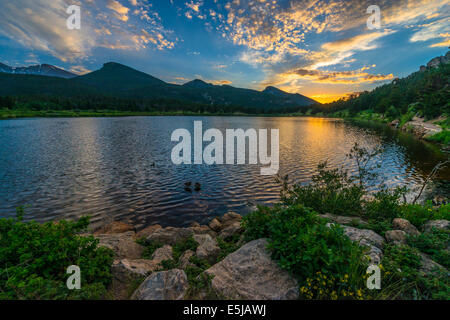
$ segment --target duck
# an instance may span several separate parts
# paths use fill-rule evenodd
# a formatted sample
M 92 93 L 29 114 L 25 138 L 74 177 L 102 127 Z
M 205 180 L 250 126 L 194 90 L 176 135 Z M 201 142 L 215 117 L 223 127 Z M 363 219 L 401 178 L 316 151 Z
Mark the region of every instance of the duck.
M 197 182 L 196 182 L 194 186 L 194 190 L 198 192 L 199 191 L 201 190 L 201 184 Z

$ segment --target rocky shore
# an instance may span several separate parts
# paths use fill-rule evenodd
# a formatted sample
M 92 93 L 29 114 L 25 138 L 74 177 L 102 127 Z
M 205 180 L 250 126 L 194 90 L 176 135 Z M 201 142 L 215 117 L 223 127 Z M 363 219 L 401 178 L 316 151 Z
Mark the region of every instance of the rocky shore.
M 116 254 L 112 267 L 113 280 L 109 291 L 113 299 L 155 300 L 203 299 L 263 299 L 281 300 L 296 299 L 300 296 L 297 280 L 271 259 L 271 255 L 267 248 L 267 239 L 258 239 L 246 243 L 243 236 L 244 230 L 241 224 L 242 218 L 239 214 L 231 212 L 219 218 L 215 218 L 207 225 L 194 224 L 186 228 L 162 227 L 158 225 L 153 225 L 141 230 L 135 230 L 134 226 L 121 222 L 113 222 L 100 229 L 93 232 L 95 238 L 99 239 L 99 245 L 110 249 Z M 320 216 L 331 223 L 341 225 L 346 235 L 352 240 L 368 248 L 367 254 L 373 264 L 379 264 L 383 256 L 383 249 L 386 243 L 401 245 L 405 244 L 407 235 L 417 235 L 422 233 L 407 220 L 398 218 L 393 221 L 393 229 L 386 232 L 384 237 L 371 230 L 363 229 L 367 222 L 360 218 L 349 217 L 328 214 Z M 188 280 L 189 268 L 193 268 L 195 259 L 200 259 L 209 263 L 196 279 L 200 285 L 194 291 L 192 281 Z M 448 271 L 422 252 L 420 272 L 426 275 L 437 269 Z M 449 230 L 450 222 L 446 220 L 434 220 L 425 224 L 422 232 L 429 232 L 433 228 Z M 193 239 L 196 243 L 196 250 L 186 250 L 182 252 L 176 249 L 179 244 Z M 159 244 L 150 257 L 145 257 L 146 244 Z M 231 241 L 234 246 L 232 252 L 227 252 L 222 244 L 227 240 Z

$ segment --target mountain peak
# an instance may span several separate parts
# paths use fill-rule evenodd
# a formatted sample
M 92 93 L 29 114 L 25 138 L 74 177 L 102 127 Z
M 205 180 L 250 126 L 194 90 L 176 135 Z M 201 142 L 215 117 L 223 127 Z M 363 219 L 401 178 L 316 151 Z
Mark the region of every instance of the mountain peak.
M 263 91 L 264 93 L 275 94 L 285 94 L 287 93 L 273 86 L 267 86 Z
M 213 86 L 213 85 L 202 80 L 198 79 L 194 79 L 194 80 L 188 82 L 184 84 L 183 85 L 183 86 L 193 88 L 208 88 Z
M 0 63 L 0 72 L 16 74 L 23 74 L 36 75 L 49 76 L 65 78 L 71 78 L 76 77 L 76 75 L 63 69 L 57 67 L 52 65 L 46 64 L 39 64 L 26 67 L 11 67 L 7 65 Z

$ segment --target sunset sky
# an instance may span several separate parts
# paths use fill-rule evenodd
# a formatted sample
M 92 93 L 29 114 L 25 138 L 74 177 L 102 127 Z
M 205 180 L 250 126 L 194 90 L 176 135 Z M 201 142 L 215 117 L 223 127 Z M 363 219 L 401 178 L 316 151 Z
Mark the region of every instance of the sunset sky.
M 336 1 L 294 0 L 148 0 L 0 0 L 0 62 L 13 66 L 49 63 L 80 74 L 99 69 L 103 63 L 110 61 L 119 62 L 150 74 L 165 81 L 180 84 L 196 78 L 216 84 L 224 84 L 261 90 L 269 84 L 290 92 L 298 92 L 322 102 L 328 102 L 350 93 L 370 89 L 394 78 L 408 75 L 432 58 L 446 53 L 450 44 L 450 0 L 381 1 L 373 0 Z M 70 30 L 66 27 L 67 7 L 73 4 L 81 5 L 81 30 Z M 368 30 L 366 22 L 369 15 L 366 11 L 371 4 L 381 7 L 381 30 Z

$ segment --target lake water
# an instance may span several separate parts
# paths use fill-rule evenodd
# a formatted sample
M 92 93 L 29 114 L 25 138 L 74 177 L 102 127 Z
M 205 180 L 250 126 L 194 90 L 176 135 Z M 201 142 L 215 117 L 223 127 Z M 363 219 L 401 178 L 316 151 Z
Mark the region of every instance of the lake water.
M 280 189 L 273 176 L 260 176 L 260 165 L 174 165 L 171 161 L 171 149 L 177 144 L 171 141 L 171 133 L 178 128 L 186 128 L 192 132 L 194 120 L 202 120 L 204 130 L 215 127 L 225 133 L 225 129 L 276 128 L 280 129 L 280 174 L 288 174 L 292 182 L 307 183 L 315 172 L 319 162 L 327 160 L 332 168 L 343 165 L 351 171 L 356 169 L 346 156 L 355 142 L 371 147 L 381 145 L 386 149 L 381 157 L 382 165 L 381 172 L 389 185 L 405 184 L 412 189 L 421 183 L 433 167 L 448 156 L 438 151 L 435 147 L 385 127 L 364 128 L 345 123 L 339 120 L 314 118 L 250 117 L 179 117 L 71 118 L 43 118 L 0 121 L 0 217 L 14 216 L 16 206 L 28 205 L 26 218 L 41 221 L 77 217 L 89 214 L 96 225 L 113 220 L 129 221 L 142 227 L 156 223 L 166 226 L 186 226 L 194 221 L 205 223 L 213 217 L 231 211 L 244 214 L 252 210 L 255 204 L 271 204 L 278 201 Z M 449 191 L 450 171 L 446 170 L 440 173 L 434 182 L 438 190 L 445 193 Z M 185 192 L 184 183 L 188 181 L 201 182 L 201 192 Z

